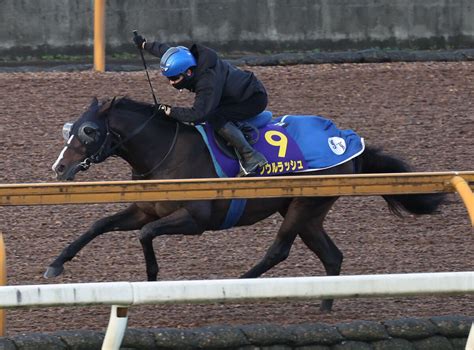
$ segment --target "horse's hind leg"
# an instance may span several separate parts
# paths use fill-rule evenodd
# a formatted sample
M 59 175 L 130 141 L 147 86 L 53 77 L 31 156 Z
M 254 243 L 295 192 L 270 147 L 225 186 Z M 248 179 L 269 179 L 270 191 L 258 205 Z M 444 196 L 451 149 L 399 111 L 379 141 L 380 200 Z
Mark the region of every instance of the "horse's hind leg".
M 316 254 L 323 264 L 326 271 L 327 275 L 339 275 L 340 273 L 343 259 L 343 255 L 342 253 L 326 233 L 323 227 L 323 221 L 329 210 L 337 198 L 334 198 L 330 201 L 322 201 L 318 207 L 317 215 L 307 221 L 305 227 L 300 231 L 299 235 L 308 248 Z M 321 311 L 330 312 L 333 304 L 333 299 L 326 299 L 322 301 L 320 308 Z
M 288 231 L 284 228 L 280 228 L 280 229 L 275 240 L 269 248 L 266 253 L 262 260 L 253 267 L 247 272 L 243 274 L 240 278 L 254 278 L 258 277 L 275 266 L 279 263 L 285 260 L 288 256 L 292 245 L 296 236 L 296 232 L 292 231 Z
M 96 237 L 106 232 L 113 231 L 122 231 L 133 230 L 141 228 L 142 226 L 156 218 L 150 216 L 144 213 L 134 204 L 133 204 L 126 209 L 111 216 L 100 219 L 93 224 L 88 231 L 83 234 L 64 249 L 61 253 L 50 265 L 47 269 L 44 275 L 45 278 L 55 277 L 61 274 L 64 269 L 64 263 L 73 259 L 81 249 Z
M 240 277 L 243 278 L 254 278 L 258 277 L 287 258 L 296 236 L 304 223 L 308 218 L 306 217 L 307 213 L 312 213 L 312 211 L 306 208 L 309 203 L 308 199 L 302 198 L 296 198 L 291 201 L 289 206 L 285 211 L 284 220 L 280 228 L 274 241 L 267 251 L 264 257 L 253 267 L 247 272 Z

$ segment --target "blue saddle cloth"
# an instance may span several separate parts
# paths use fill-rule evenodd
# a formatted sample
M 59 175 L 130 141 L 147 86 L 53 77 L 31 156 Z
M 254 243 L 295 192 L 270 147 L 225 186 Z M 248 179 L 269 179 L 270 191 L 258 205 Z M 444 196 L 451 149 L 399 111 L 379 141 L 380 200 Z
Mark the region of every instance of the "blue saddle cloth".
M 299 147 L 307 164 L 307 168 L 302 171 L 310 171 L 321 170 L 337 166 L 346 162 L 361 154 L 365 150 L 364 140 L 352 130 L 341 130 L 330 120 L 320 116 L 302 115 L 285 115 L 274 120 L 273 123 L 284 126 L 286 131 L 293 139 Z
M 339 130 L 331 120 L 319 116 L 305 115 L 287 115 L 271 120 L 268 124 L 260 125 L 256 141 L 253 147 L 266 156 L 268 163 L 256 176 L 263 176 L 280 175 L 290 173 L 321 170 L 334 167 L 348 161 L 361 154 L 365 148 L 363 139 L 352 130 Z M 220 149 L 215 140 L 213 131 L 210 125 L 197 126 L 209 148 L 217 172 L 220 177 L 235 177 L 240 170 L 238 161 L 227 155 Z M 268 120 L 268 114 L 262 116 L 264 120 Z M 261 124 L 261 120 L 256 122 Z

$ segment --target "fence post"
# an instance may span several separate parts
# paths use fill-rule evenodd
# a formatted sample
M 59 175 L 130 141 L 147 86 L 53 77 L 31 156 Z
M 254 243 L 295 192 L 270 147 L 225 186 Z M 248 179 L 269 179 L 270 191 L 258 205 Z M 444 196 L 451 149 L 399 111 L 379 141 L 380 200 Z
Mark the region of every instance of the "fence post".
M 94 0 L 94 64 L 94 68 L 96 71 L 103 72 L 105 71 L 105 0 Z
M 0 286 L 2 286 L 6 285 L 7 278 L 6 273 L 6 251 L 2 233 L 0 231 Z M 4 336 L 5 334 L 5 323 L 6 317 L 5 310 L 1 309 L 0 310 L 0 336 Z
M 108 326 L 106 332 L 101 350 L 119 350 L 127 327 L 128 317 L 128 308 L 124 306 L 112 305 L 111 309 L 111 313 Z
M 470 333 L 469 333 L 465 349 L 468 350 L 474 350 L 474 321 L 471 326 Z

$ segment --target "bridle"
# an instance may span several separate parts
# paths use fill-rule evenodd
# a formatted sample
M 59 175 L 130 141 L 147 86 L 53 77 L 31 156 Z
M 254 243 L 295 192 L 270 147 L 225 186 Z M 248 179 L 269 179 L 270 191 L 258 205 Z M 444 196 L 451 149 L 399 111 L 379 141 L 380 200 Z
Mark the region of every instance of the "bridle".
M 78 172 L 79 171 L 86 171 L 90 166 L 92 162 L 92 157 L 87 157 L 81 162 L 75 165 L 70 171 L 74 174 Z M 70 149 L 78 153 L 82 153 L 82 149 L 80 147 L 74 146 L 71 143 L 72 138 L 70 138 L 67 142 L 65 146 L 68 149 Z
M 77 165 L 81 170 L 85 171 L 94 163 L 99 163 L 103 161 L 107 158 L 114 155 L 116 151 L 120 148 L 127 142 L 142 132 L 149 123 L 159 112 L 158 108 L 156 108 L 151 116 L 140 125 L 129 135 L 124 140 L 120 134 L 112 130 L 109 124 L 108 114 L 113 109 L 113 104 L 105 117 L 106 135 L 101 145 L 95 153 L 85 158 L 82 162 Z M 179 132 L 179 122 L 175 121 L 176 126 L 174 135 L 172 141 L 168 150 L 164 157 L 154 166 L 148 171 L 141 174 L 137 174 L 132 170 L 134 177 L 144 178 L 160 167 L 172 152 L 176 144 Z M 114 138 L 120 140 L 111 146 Z M 76 146 L 71 149 L 77 148 Z

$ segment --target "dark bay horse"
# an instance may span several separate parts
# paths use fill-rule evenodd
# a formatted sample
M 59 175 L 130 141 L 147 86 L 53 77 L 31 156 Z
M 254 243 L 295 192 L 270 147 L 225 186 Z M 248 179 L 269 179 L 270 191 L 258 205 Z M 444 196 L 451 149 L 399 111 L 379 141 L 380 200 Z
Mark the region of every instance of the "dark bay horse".
M 85 170 L 93 163 L 100 163 L 110 156 L 120 156 L 132 167 L 133 179 L 164 179 L 209 178 L 217 177 L 210 154 L 201 136 L 194 127 L 175 122 L 150 105 L 125 98 L 99 103 L 95 98 L 85 113 L 72 125 L 66 145 L 53 166 L 59 180 L 73 180 L 78 171 Z M 135 203 L 114 215 L 97 220 L 89 229 L 62 251 L 45 272 L 45 277 L 53 277 L 62 274 L 64 263 L 74 258 L 79 251 L 97 236 L 109 231 L 141 230 L 139 237 L 146 263 L 147 280 L 152 281 L 157 280 L 158 266 L 152 243 L 154 237 L 171 234 L 198 235 L 207 230 L 219 230 L 228 210 L 230 200 L 203 200 L 197 201 Z M 327 275 L 339 275 L 344 256 L 322 227 L 324 218 L 338 197 L 298 197 L 294 198 L 249 199 L 237 226 L 251 225 L 277 212 L 281 214 L 284 219 L 274 241 L 262 259 L 240 277 L 245 278 L 258 277 L 287 258 L 295 238 L 299 236 L 309 249 L 313 251 L 323 264 Z M 359 156 L 350 161 L 329 169 L 303 174 L 307 175 L 409 172 L 408 166 L 400 160 L 369 147 Z M 390 195 L 382 196 L 396 215 L 402 210 L 415 214 L 429 214 L 435 212 L 444 197 L 438 194 Z M 322 311 L 331 311 L 332 300 L 324 300 L 321 305 Z

